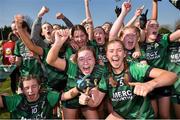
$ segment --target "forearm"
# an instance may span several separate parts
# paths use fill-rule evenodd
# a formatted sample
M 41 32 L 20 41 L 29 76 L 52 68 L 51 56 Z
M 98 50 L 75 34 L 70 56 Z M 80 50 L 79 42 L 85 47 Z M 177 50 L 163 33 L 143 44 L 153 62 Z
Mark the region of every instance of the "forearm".
M 124 26 L 129 26 L 133 25 L 136 20 L 137 20 L 138 16 L 134 15 L 133 18 Z
M 71 99 L 75 97 L 79 94 L 79 92 L 75 86 L 74 88 L 73 88 L 66 92 L 62 93 L 61 100 L 63 101 Z
M 172 42 L 177 40 L 180 39 L 180 30 L 176 30 L 176 31 L 171 34 L 170 34 L 169 39 L 171 42 L 172 40 Z
M 43 51 L 42 48 L 34 44 L 31 40 L 29 35 L 26 30 L 25 30 L 21 28 L 19 29 L 18 30 L 20 37 L 24 43 L 28 48 L 29 50 L 39 55 L 43 55 Z
M 31 37 L 30 37 L 33 42 L 34 43 L 39 46 L 42 47 L 44 47 L 42 42 L 44 42 L 42 37 L 40 36 L 41 32 L 41 28 L 42 22 L 41 24 L 42 18 L 43 17 L 37 17 L 35 21 L 33 23 L 31 33 Z
M 73 23 L 67 18 L 64 16 L 65 17 L 61 19 L 64 21 L 68 28 L 72 28 L 73 27 Z
M 89 7 L 89 0 L 85 0 L 85 10 L 86 18 L 92 18 L 91 15 Z
M 138 40 L 135 46 L 135 52 L 140 52 L 140 48 L 138 42 Z
M 89 29 L 88 36 L 89 38 L 87 39 L 92 40 L 93 38 L 93 36 L 94 32 L 93 34 L 94 27 L 92 18 L 89 7 L 89 0 L 85 0 L 85 10 L 86 18 L 87 20 L 91 20 L 91 23 L 90 21 L 86 21 L 89 22 L 86 24 L 89 24 Z
M 153 0 L 152 5 L 152 14 L 151 19 L 156 20 L 158 19 L 158 1 L 157 0 Z
M 155 68 L 154 67 L 151 71 L 153 72 L 153 70 L 156 70 L 157 73 L 156 74 L 160 73 L 158 76 L 160 77 L 156 77 L 152 80 L 148 82 L 153 85 L 155 89 L 156 88 L 166 86 L 172 85 L 177 79 L 177 75 L 175 73 L 164 70 L 159 69 Z M 151 75 L 151 72 L 150 73 Z
M 65 42 L 55 42 L 52 46 L 48 53 L 46 60 L 47 63 L 51 65 L 53 64 L 51 63 L 53 63 L 58 59 L 58 55 L 60 50 L 62 47 L 64 43 Z
M 117 19 L 114 23 L 111 29 L 109 34 L 109 38 L 117 38 L 118 36 L 118 32 L 120 31 L 121 27 L 123 24 L 124 19 L 126 15 L 126 13 L 121 13 Z

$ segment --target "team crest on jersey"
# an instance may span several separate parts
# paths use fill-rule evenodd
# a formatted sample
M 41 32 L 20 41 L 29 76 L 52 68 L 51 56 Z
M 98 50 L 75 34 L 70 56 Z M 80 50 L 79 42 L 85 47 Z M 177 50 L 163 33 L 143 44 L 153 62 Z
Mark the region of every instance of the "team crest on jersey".
M 156 42 L 154 46 L 155 48 L 155 49 L 160 45 L 157 43 Z
M 137 67 L 143 68 L 147 65 L 146 64 L 137 63 Z

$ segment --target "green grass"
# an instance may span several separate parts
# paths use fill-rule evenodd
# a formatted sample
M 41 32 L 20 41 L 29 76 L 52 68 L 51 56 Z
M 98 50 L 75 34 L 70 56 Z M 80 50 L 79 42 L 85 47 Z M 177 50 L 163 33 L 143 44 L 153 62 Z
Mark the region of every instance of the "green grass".
M 12 94 L 10 86 L 10 79 L 5 80 L 3 83 L 2 81 L 2 85 L 0 87 L 0 94 L 4 93 L 8 93 L 10 96 Z M 6 119 L 4 118 L 9 119 L 10 117 L 10 115 L 8 111 L 7 113 L 4 109 L 0 108 L 0 119 Z

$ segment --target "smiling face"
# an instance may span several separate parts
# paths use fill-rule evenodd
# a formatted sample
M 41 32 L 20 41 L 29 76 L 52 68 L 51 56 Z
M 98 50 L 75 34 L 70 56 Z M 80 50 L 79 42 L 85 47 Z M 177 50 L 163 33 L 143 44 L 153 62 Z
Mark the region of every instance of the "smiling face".
M 135 46 L 138 40 L 138 37 L 137 32 L 135 28 L 129 28 L 131 27 L 127 28 L 123 31 L 122 39 L 124 46 L 127 50 L 133 50 L 131 49 L 135 48 Z
M 74 34 L 72 39 L 73 39 L 75 44 L 79 46 L 80 49 L 81 47 L 86 45 L 87 43 L 87 37 L 85 33 L 81 30 L 77 30 L 73 32 L 75 33 Z
M 147 37 L 146 35 L 147 40 L 155 41 L 158 35 L 159 24 L 158 23 L 156 20 L 150 20 L 147 22 L 146 29 L 146 33 Z
M 23 87 L 22 88 L 23 92 L 27 98 L 27 99 L 29 102 L 33 102 L 37 100 L 38 100 L 39 96 L 40 86 L 37 81 L 36 79 L 29 79 L 31 80 L 27 80 L 23 81 Z
M 124 67 L 124 59 L 126 56 L 124 49 L 121 42 L 119 41 L 113 41 L 109 42 L 106 49 L 107 49 L 106 54 L 106 56 L 111 65 L 113 70 L 115 73 L 119 73 L 119 71 L 122 71 Z
M 103 29 L 98 27 L 99 28 L 95 28 L 94 31 L 94 38 L 96 41 L 98 45 L 104 45 L 105 43 L 105 33 Z
M 83 51 L 79 51 L 77 55 L 77 60 L 78 66 L 81 71 L 84 75 L 88 75 L 91 74 L 94 68 L 95 64 L 95 58 L 93 52 L 89 50 L 81 50 Z

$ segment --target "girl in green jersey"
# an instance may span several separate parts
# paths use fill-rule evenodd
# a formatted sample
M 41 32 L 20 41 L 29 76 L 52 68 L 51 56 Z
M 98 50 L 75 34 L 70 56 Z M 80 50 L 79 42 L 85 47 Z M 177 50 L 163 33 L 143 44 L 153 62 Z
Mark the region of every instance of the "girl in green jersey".
M 95 52 L 93 52 L 91 47 L 84 46 L 78 50 L 74 57 L 74 59 L 70 59 L 69 61 L 68 57 L 66 60 L 58 57 L 58 53 L 61 48 L 66 41 L 67 41 L 69 36 L 68 31 L 64 30 L 60 30 L 55 32 L 55 42 L 49 52 L 46 60 L 48 64 L 57 68 L 62 71 L 66 71 L 67 75 L 68 75 L 67 84 L 65 91 L 67 91 L 73 88 L 76 88 L 77 84 L 81 83 L 82 79 L 84 79 L 85 76 L 89 76 L 88 78 L 93 85 L 94 87 L 102 78 L 103 80 L 103 73 L 104 71 L 103 66 L 97 65 L 95 61 L 96 61 L 95 56 Z M 90 119 L 97 119 L 98 117 L 97 111 L 96 108 L 91 108 L 87 106 L 83 106 L 79 104 L 78 100 L 79 96 L 76 97 L 76 98 L 69 101 L 65 101 L 63 104 L 63 110 L 65 114 L 64 115 L 65 119 L 76 119 L 80 117 L 76 116 L 80 113 L 77 111 L 81 110 L 85 118 Z M 93 93 L 90 88 L 89 94 L 90 93 L 91 97 Z M 80 33 L 82 32 L 80 31 L 75 31 Z M 81 86 L 86 86 L 86 84 L 85 84 Z M 80 86 L 82 85 L 77 85 Z M 82 87 L 77 87 L 80 88 Z
M 43 91 L 41 88 L 41 82 L 38 76 L 31 74 L 25 77 L 21 77 L 20 82 L 20 88 L 22 89 L 22 93 L 21 94 L 17 94 L 12 96 L 8 96 L 0 95 L 0 108 L 6 108 L 11 114 L 11 118 L 16 119 L 49 119 L 53 118 L 53 108 L 54 108 L 57 103 L 58 105 L 59 100 L 65 100 L 69 99 L 68 93 L 66 94 L 67 93 L 62 94 L 54 91 Z
M 110 64 L 109 73 L 106 78 L 108 79 L 106 80 L 101 80 L 99 83 L 99 89 L 93 88 L 96 97 L 87 96 L 83 94 L 78 98 L 82 101 L 88 101 L 88 106 L 94 107 L 100 104 L 105 94 L 109 94 L 108 95 L 111 100 L 113 106 L 113 110 L 115 110 L 106 118 L 109 119 L 118 119 L 122 118 L 129 119 L 140 119 L 153 118 L 154 114 L 153 110 L 151 106 L 150 99 L 146 97 L 148 93 L 152 91 L 155 88 L 169 85 L 173 84 L 176 80 L 177 77 L 175 73 L 169 72 L 161 69 L 155 68 L 153 68 L 148 65 L 137 63 L 134 62 L 130 64 L 126 64 L 126 53 L 124 49 L 123 44 L 118 40 L 113 40 L 109 42 L 108 41 L 107 47 L 106 56 Z M 145 83 L 145 79 L 149 77 L 153 79 Z

